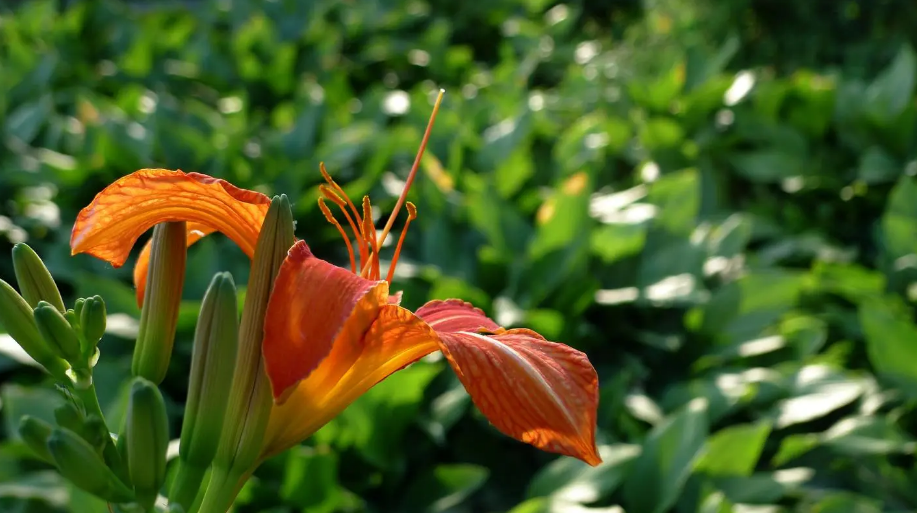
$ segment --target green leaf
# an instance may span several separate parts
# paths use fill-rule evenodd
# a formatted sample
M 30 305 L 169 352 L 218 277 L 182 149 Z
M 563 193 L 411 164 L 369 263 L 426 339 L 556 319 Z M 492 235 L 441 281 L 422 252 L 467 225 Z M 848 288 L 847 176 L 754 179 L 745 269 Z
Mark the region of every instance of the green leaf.
M 701 454 L 708 431 L 707 408 L 707 401 L 699 399 L 693 401 L 651 431 L 643 445 L 643 452 L 634 463 L 623 485 L 623 495 L 626 511 L 636 513 L 661 513 L 668 510 L 676 501 L 697 459 Z
M 316 441 L 327 443 L 333 442 L 340 446 L 355 446 L 368 462 L 381 468 L 395 468 L 403 464 L 402 438 L 408 426 L 415 421 L 426 386 L 440 370 L 440 365 L 419 362 L 394 374 L 371 389 L 352 404 L 340 415 L 316 434 Z
M 40 100 L 24 104 L 19 106 L 9 114 L 6 120 L 5 127 L 7 134 L 18 139 L 23 143 L 28 144 L 32 143 L 39 131 L 47 122 L 51 114 L 53 107 L 53 103 L 50 96 L 43 96 Z
M 28 387 L 11 383 L 0 388 L 0 404 L 2 408 L 5 432 L 17 437 L 19 422 L 24 415 L 29 415 L 52 424 L 56 424 L 53 410 L 64 403 L 64 399 L 62 395 L 48 388 Z
M 913 100 L 914 89 L 917 78 L 917 57 L 911 47 L 905 44 L 901 48 L 892 62 L 870 85 L 867 91 L 867 108 L 874 119 L 880 123 L 885 123 L 901 113 Z
M 336 511 L 342 499 L 342 492 L 337 480 L 338 468 L 338 456 L 332 451 L 299 446 L 292 449 L 286 453 L 286 463 L 281 483 L 280 494 L 285 500 L 299 508 L 305 508 L 311 513 L 331 513 Z
M 526 494 L 527 498 L 548 497 L 565 502 L 585 504 L 594 503 L 607 497 L 616 490 L 631 469 L 633 461 L 639 456 L 641 449 L 640 445 L 619 444 L 608 446 L 599 446 L 599 452 L 604 461 L 595 468 L 573 458 L 558 458 L 537 473 L 530 483 Z
M 757 473 L 747 477 L 718 477 L 713 479 L 714 485 L 725 493 L 726 497 L 732 502 L 738 503 L 764 504 L 777 502 L 786 495 L 799 489 L 813 477 L 815 472 L 811 469 L 803 467 L 783 470 L 771 473 Z
M 911 315 L 905 309 L 901 302 L 895 298 L 884 298 L 862 303 L 859 308 L 859 318 L 866 341 L 867 356 L 879 374 L 907 386 L 907 391 L 912 394 L 917 394 L 917 342 L 917 328 L 911 319 Z
M 771 429 L 771 423 L 767 421 L 760 421 L 754 424 L 745 424 L 730 426 L 717 432 L 708 440 L 706 452 L 697 464 L 697 470 L 712 475 L 726 475 L 747 476 L 751 474 L 755 468 Z
M 803 368 L 791 378 L 795 389 L 793 397 L 779 402 L 776 406 L 776 417 L 775 426 L 781 428 L 817 419 L 851 403 L 862 395 L 865 391 L 864 383 L 860 380 L 850 378 L 834 371 L 824 365 L 810 365 Z
M 447 511 L 459 504 L 483 485 L 488 478 L 489 472 L 486 468 L 474 465 L 464 464 L 452 464 L 450 465 L 439 465 L 430 472 L 425 472 L 413 483 L 405 497 L 405 506 L 400 510 L 407 511 L 429 513 L 437 513 Z
M 784 149 L 776 148 L 763 150 L 751 151 L 732 155 L 729 160 L 738 174 L 754 182 L 763 183 L 778 183 L 787 178 L 804 175 L 804 160 L 798 156 L 790 153 Z
M 895 161 L 889 153 L 879 146 L 872 146 L 861 156 L 857 173 L 857 178 L 867 184 L 878 184 L 892 182 L 896 180 L 900 175 L 903 169 L 903 165 Z

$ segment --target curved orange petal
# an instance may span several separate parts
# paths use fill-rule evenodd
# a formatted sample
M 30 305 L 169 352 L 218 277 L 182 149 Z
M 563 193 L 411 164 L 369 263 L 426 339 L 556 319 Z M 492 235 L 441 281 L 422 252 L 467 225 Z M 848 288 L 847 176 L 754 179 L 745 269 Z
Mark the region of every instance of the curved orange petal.
M 445 332 L 437 330 L 442 350 L 476 405 L 495 427 L 505 434 L 543 450 L 576 457 L 591 465 L 602 462 L 595 445 L 595 432 L 598 397 L 598 378 L 586 355 L 565 345 L 548 341 L 532 330 L 514 329 L 491 335 L 469 331 Z
M 435 332 L 407 309 L 388 303 L 380 309 L 376 318 L 368 330 L 349 329 L 351 320 L 333 342 L 331 351 L 312 374 L 293 388 L 285 403 L 273 406 L 262 452 L 262 458 L 270 457 L 304 440 L 340 413 L 361 395 L 396 371 L 439 349 Z
M 290 250 L 279 271 L 267 308 L 262 350 L 275 401 L 281 405 L 297 383 L 310 376 L 331 352 L 333 344 L 345 345 L 359 352 L 360 338 L 374 322 L 382 306 L 388 303 L 388 284 L 384 281 L 371 281 L 313 256 L 305 241 L 299 241 Z
M 189 231 L 196 230 L 207 233 L 203 228 L 224 233 L 249 255 L 253 254 L 259 231 L 271 200 L 261 193 L 238 188 L 223 180 L 201 174 L 161 169 L 142 169 L 121 178 L 104 189 L 79 213 L 71 235 L 72 254 L 87 253 L 119 267 L 126 261 L 132 247 L 140 235 L 157 223 L 172 221 L 187 221 Z M 189 233 L 189 241 L 198 240 L 194 233 Z
M 449 299 L 447 300 L 434 300 L 427 303 L 416 311 L 416 315 L 425 321 L 438 332 L 470 331 L 475 332 L 482 330 L 493 332 L 501 329 L 497 323 L 487 317 L 484 312 L 470 303 L 457 299 Z

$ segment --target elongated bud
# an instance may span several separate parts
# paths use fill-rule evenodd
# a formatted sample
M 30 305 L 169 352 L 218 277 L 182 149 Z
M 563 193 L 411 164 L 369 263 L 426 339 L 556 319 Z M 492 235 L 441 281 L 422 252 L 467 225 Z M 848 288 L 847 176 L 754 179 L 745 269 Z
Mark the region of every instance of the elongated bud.
M 72 364 L 77 364 L 82 360 L 80 350 L 79 338 L 70 323 L 60 311 L 47 302 L 40 301 L 33 311 L 34 318 L 39 331 L 49 346 L 55 350 L 57 354 Z
M 226 417 L 214 463 L 211 481 L 201 506 L 202 511 L 225 511 L 232 502 L 237 480 L 257 464 L 272 405 L 270 386 L 264 368 L 261 348 L 265 313 L 273 284 L 282 263 L 294 241 L 292 212 L 286 195 L 274 197 L 261 230 L 252 264 L 239 333 L 239 352 L 234 372 Z
M 84 298 L 78 298 L 74 303 L 73 311 L 74 311 L 77 318 L 80 318 L 83 306 L 84 306 L 86 299 Z
M 95 415 L 91 415 L 85 419 L 82 433 L 80 433 L 87 442 L 101 453 L 111 439 L 104 421 L 99 417 Z
M 186 227 L 185 222 L 168 222 L 157 225 L 153 231 L 147 281 L 136 346 L 133 354 L 132 369 L 133 375 L 143 377 L 157 385 L 162 382 L 166 374 L 171 356 L 184 280 L 187 254 Z
M 136 377 L 132 384 L 126 417 L 127 451 L 127 459 L 130 478 L 134 488 L 138 503 L 147 508 L 151 508 L 165 480 L 166 460 L 166 453 L 169 440 L 167 415 L 163 398 L 157 386 L 151 382 L 141 377 Z
M 74 404 L 67 402 L 59 406 L 54 409 L 54 417 L 58 426 L 68 429 L 79 434 L 83 432 L 85 419 L 80 411 Z
M 81 341 L 81 351 L 85 358 L 93 354 L 97 345 L 104 334 L 106 327 L 106 309 L 104 301 L 100 296 L 97 295 L 85 300 L 81 308 L 79 314 L 82 334 Z
M 195 335 L 188 396 L 182 428 L 179 455 L 180 465 L 169 495 L 171 501 L 189 508 L 200 490 L 207 469 L 216 453 L 224 423 L 228 397 L 231 388 L 238 343 L 238 325 L 236 291 L 231 275 L 227 273 L 218 273 L 214 277 L 203 299 Z
M 40 301 L 44 301 L 50 304 L 61 313 L 65 312 L 64 304 L 60 293 L 50 273 L 38 255 L 27 245 L 22 242 L 13 246 L 12 255 L 15 275 L 23 296 L 29 305 L 33 307 L 37 306 Z
M 115 475 L 105 464 L 94 448 L 77 434 L 66 428 L 55 428 L 47 440 L 48 451 L 62 476 L 80 488 L 110 502 L 117 503 L 123 503 L 133 500 L 133 492 L 122 482 Z
M 53 463 L 53 458 L 47 447 L 47 442 L 52 432 L 53 428 L 51 425 L 44 421 L 26 414 L 20 420 L 18 432 L 24 443 L 41 459 L 49 463 Z
M 61 380 L 66 379 L 66 372 L 70 366 L 57 354 L 44 339 L 39 331 L 33 315 L 32 309 L 24 299 L 5 281 L 0 280 L 0 323 L 8 333 L 32 359 L 41 365 L 51 374 Z

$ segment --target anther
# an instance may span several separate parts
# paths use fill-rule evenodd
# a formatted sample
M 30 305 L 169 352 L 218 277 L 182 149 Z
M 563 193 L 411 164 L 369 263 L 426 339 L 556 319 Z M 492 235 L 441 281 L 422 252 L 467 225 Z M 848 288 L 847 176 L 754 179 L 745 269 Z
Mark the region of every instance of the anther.
M 345 201 L 336 191 L 325 185 L 319 185 L 319 191 L 323 196 L 337 205 L 342 211 L 346 219 L 356 238 L 360 257 L 360 267 L 367 261 L 368 253 L 368 248 L 365 243 L 362 230 L 362 226 L 358 227 L 356 222 L 362 223 L 361 217 L 357 214 L 357 221 L 355 222 L 348 212 Z
M 351 271 L 355 273 L 357 268 L 356 265 L 354 251 L 350 239 L 338 221 L 334 217 L 324 201 L 324 198 L 319 198 L 318 202 L 319 206 L 327 221 L 335 227 L 343 238 L 347 247 L 349 255 L 351 267 Z M 344 210 L 345 216 L 346 214 L 346 210 Z

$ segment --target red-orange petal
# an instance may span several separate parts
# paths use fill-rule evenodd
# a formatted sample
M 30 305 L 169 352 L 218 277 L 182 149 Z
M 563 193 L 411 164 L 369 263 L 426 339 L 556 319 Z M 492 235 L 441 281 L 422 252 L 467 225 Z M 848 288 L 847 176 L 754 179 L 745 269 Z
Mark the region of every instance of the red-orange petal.
M 188 221 L 188 244 L 195 242 L 208 233 L 219 231 L 227 235 L 250 257 L 253 253 L 259 232 L 271 200 L 263 194 L 238 188 L 224 180 L 201 174 L 161 169 L 141 169 L 118 180 L 101 191 L 90 204 L 79 213 L 71 235 L 72 254 L 87 253 L 119 267 L 126 261 L 133 246 L 139 236 L 157 223 L 172 221 Z M 139 270 L 135 271 L 135 284 L 140 289 L 144 287 L 148 254 L 146 249 L 138 262 Z M 142 300 L 142 293 L 138 292 L 138 298 Z
M 264 442 L 263 457 L 267 458 L 299 443 L 310 436 L 376 384 L 398 370 L 439 349 L 436 335 L 430 327 L 408 310 L 392 304 L 381 306 L 377 317 L 367 331 L 358 331 L 345 328 L 334 341 L 331 352 L 313 373 L 293 388 L 285 404 L 274 404 Z
M 315 257 L 304 241 L 299 241 L 291 249 L 279 271 L 267 309 L 262 351 L 275 402 L 281 405 L 298 383 L 312 374 L 331 352 L 334 343 L 344 331 L 352 331 L 355 336 L 343 336 L 339 338 L 358 342 L 376 319 L 382 306 L 388 304 L 388 284 L 384 281 L 371 281 Z M 359 352 L 359 346 L 353 350 Z
M 437 331 L 445 355 L 476 405 L 495 427 L 505 434 L 543 450 L 576 457 L 591 465 L 602 462 L 595 445 L 595 432 L 598 398 L 598 377 L 586 355 L 565 345 L 548 341 L 532 330 L 514 329 L 493 335 L 468 331 L 450 332 Z
M 427 303 L 416 311 L 416 315 L 422 319 L 438 332 L 450 332 L 465 331 L 476 332 L 482 330 L 493 332 L 500 330 L 500 326 L 485 315 L 483 311 L 469 303 L 458 299 L 450 299 L 446 300 L 434 300 Z

